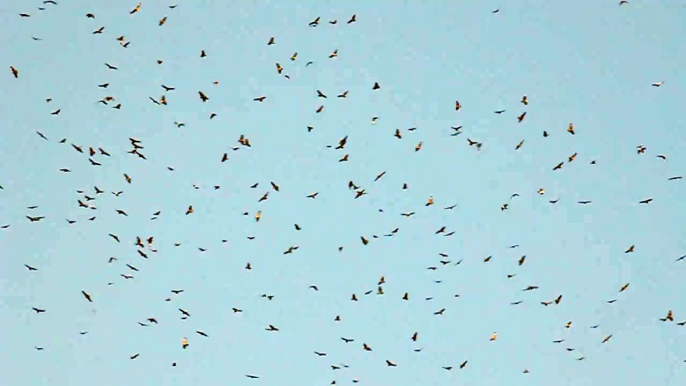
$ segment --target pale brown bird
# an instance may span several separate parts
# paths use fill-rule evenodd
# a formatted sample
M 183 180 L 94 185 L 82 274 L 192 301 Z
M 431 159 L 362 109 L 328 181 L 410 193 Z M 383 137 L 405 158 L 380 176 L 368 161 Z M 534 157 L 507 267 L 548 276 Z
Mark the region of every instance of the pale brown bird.
M 160 26 L 164 25 L 167 19 L 167 18 L 165 15 L 159 22 L 159 26 Z
M 669 321 L 673 321 L 673 312 L 672 310 L 668 310 L 667 316 L 664 318 L 659 319 L 664 322 Z
M 567 132 L 568 132 L 573 135 L 575 135 L 575 132 L 573 123 L 570 122 L 568 126 Z

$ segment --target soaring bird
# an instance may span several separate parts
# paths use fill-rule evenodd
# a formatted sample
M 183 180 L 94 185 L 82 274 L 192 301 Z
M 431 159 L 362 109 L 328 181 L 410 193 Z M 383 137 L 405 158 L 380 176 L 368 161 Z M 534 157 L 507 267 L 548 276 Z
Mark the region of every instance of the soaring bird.
M 136 6 L 136 7 L 131 10 L 130 13 L 132 15 L 140 11 L 142 3 L 140 1 Z

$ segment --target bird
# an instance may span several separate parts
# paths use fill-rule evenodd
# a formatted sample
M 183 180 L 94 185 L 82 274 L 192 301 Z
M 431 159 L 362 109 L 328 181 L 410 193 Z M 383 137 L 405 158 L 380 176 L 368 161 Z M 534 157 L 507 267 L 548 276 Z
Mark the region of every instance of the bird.
M 130 12 L 131 16 L 132 15 L 140 11 L 142 3 L 140 1 Z

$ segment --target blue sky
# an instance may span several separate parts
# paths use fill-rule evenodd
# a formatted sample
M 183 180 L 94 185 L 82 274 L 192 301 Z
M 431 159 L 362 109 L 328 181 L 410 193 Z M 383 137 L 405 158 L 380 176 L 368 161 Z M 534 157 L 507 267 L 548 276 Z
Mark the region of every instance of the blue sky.
M 683 384 L 686 380 L 682 299 L 684 256 L 684 182 L 667 178 L 686 174 L 683 147 L 684 48 L 686 7 L 670 1 L 636 1 L 620 7 L 617 1 L 498 1 L 427 2 L 353 1 L 280 2 L 179 1 L 175 10 L 162 2 L 144 1 L 139 13 L 128 14 L 137 2 L 75 0 L 54 5 L 12 0 L 0 4 L 4 74 L 0 77 L 1 153 L 0 176 L 0 228 L 0 372 L 12 385 L 122 384 L 314 384 L 413 384 L 612 385 Z M 94 156 L 96 168 L 70 145 L 106 149 L 112 157 Z M 135 237 L 154 237 L 153 251 L 144 260 L 134 246 Z M 130 154 L 129 137 L 140 138 L 147 161 Z M 346 184 L 351 180 L 368 193 L 356 200 Z M 326 148 L 349 136 L 344 151 Z M 448 238 L 434 233 L 442 226 L 456 233 Z M 86 194 L 97 209 L 79 208 Z M 480 152 L 468 145 L 467 138 L 484 143 Z M 241 134 L 250 139 L 250 149 L 237 143 Z M 672 308 L 675 322 L 659 322 Z M 107 95 L 117 98 L 108 105 L 96 103 Z M 25 216 L 46 216 L 42 222 L 30 223 Z M 450 127 L 460 125 L 463 133 L 453 138 Z M 541 306 L 563 294 L 560 305 Z M 123 35 L 130 44 L 125 49 L 115 39 Z M 159 325 L 138 326 L 153 316 Z M 384 295 L 375 295 L 382 275 Z M 164 94 L 167 106 L 152 104 Z M 300 246 L 293 254 L 282 254 L 292 245 Z M 192 315 L 181 321 L 180 307 Z M 307 27 L 319 15 L 319 27 Z M 576 135 L 565 132 L 572 121 Z M 264 331 L 270 323 L 281 331 Z M 20 71 L 15 80 L 8 66 Z M 198 90 L 210 98 L 201 103 Z M 637 202 L 652 196 L 649 206 Z M 177 88 L 165 93 L 161 84 Z M 353 13 L 358 22 L 345 24 Z

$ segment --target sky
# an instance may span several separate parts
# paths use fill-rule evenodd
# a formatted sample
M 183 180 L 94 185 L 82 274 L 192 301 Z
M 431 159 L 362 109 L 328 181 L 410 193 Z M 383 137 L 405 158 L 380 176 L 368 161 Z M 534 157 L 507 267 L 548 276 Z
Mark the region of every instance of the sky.
M 8 385 L 144 384 L 316 385 L 320 384 L 403 385 L 501 384 L 522 385 L 680 385 L 686 382 L 685 310 L 682 297 L 686 255 L 684 182 L 667 178 L 685 174 L 683 99 L 686 92 L 685 5 L 675 1 L 544 1 L 329 1 L 187 1 L 144 1 L 139 13 L 128 13 L 138 2 L 72 0 L 43 5 L 40 1 L 8 0 L 0 3 L 0 50 L 5 73 L 0 76 L 0 155 L 0 226 L 0 296 L 0 373 Z M 105 149 L 111 156 L 93 156 L 96 167 L 70 145 Z M 135 237 L 155 237 L 147 259 L 136 253 Z M 146 161 L 131 153 L 130 136 L 139 139 Z M 346 186 L 351 180 L 367 193 L 359 198 Z M 78 206 L 85 195 L 93 198 L 90 210 Z M 347 136 L 345 149 L 326 148 Z M 250 140 L 251 148 L 236 142 L 242 134 Z M 384 276 L 383 295 L 377 295 L 378 281 Z M 434 234 L 443 225 L 452 237 Z M 660 322 L 673 309 L 674 322 Z M 307 25 L 318 16 L 322 18 L 316 29 Z M 115 102 L 97 103 L 106 96 L 115 96 Z M 542 306 L 561 294 L 561 303 Z M 483 143 L 480 152 L 466 139 Z M 179 307 L 192 315 L 182 321 Z M 46 217 L 30 223 L 26 216 Z M 115 39 L 123 35 L 126 49 Z

